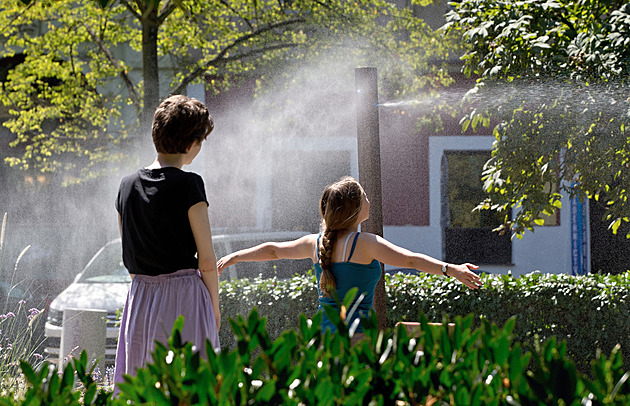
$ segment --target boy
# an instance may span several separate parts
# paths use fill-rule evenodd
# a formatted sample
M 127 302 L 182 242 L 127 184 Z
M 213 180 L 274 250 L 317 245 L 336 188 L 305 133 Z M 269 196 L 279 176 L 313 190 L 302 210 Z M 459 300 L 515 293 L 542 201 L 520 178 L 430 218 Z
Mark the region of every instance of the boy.
M 181 314 L 185 319 L 182 335 L 182 340 L 192 342 L 200 349 L 204 348 L 205 340 L 209 338 L 214 348 L 219 348 L 220 313 L 218 299 L 218 276 L 207 209 L 208 205 L 202 178 L 197 174 L 183 171 L 182 167 L 191 163 L 200 151 L 203 142 L 213 129 L 214 125 L 206 107 L 200 101 L 177 94 L 164 100 L 155 112 L 152 128 L 152 135 L 157 154 L 155 162 L 122 179 L 116 203 L 123 248 L 123 261 L 133 279 L 123 312 L 115 364 L 115 382 L 123 382 L 122 374 L 132 374 L 150 360 L 155 340 L 166 343 L 174 322 Z

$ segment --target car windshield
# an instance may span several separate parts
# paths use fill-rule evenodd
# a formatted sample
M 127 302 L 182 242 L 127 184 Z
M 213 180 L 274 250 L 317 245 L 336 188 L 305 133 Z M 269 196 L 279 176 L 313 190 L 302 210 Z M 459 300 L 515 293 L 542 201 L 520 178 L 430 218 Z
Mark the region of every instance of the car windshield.
M 84 283 L 126 283 L 131 282 L 131 278 L 122 261 L 121 243 L 118 241 L 106 245 L 90 262 L 80 275 L 77 282 Z

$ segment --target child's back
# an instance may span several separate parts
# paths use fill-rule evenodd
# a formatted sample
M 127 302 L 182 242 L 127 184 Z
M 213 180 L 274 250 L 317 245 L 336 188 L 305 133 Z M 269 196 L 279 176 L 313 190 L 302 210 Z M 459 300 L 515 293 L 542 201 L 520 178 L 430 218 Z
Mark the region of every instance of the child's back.
M 115 383 L 123 382 L 122 374 L 133 374 L 150 360 L 155 340 L 166 344 L 174 323 L 179 316 L 185 316 L 181 339 L 194 343 L 197 348 L 203 349 L 208 339 L 215 348 L 219 347 L 218 331 L 220 324 L 220 314 L 218 300 L 218 277 L 207 210 L 208 205 L 203 180 L 199 175 L 181 170 L 182 166 L 190 164 L 199 152 L 202 143 L 213 128 L 212 119 L 202 103 L 184 96 L 172 96 L 164 101 L 156 111 L 153 123 L 153 139 L 157 152 L 157 158 L 152 164 L 124 178 L 121 183 L 116 203 L 123 246 L 123 261 L 133 279 L 123 312 L 116 356 Z
M 351 314 L 346 314 L 347 325 L 351 326 L 355 320 L 366 317 L 373 306 L 373 299 L 376 285 L 382 274 L 381 263 L 374 259 L 368 263 L 355 262 L 354 258 L 357 252 L 357 244 L 361 233 L 355 232 L 341 234 L 334 247 L 331 259 L 330 270 L 336 282 L 335 290 L 338 300 L 342 301 L 350 289 L 357 288 L 357 295 L 351 307 L 352 308 L 358 300 L 355 311 Z M 319 311 L 323 311 L 323 306 L 327 305 L 337 308 L 336 299 L 331 295 L 325 296 L 318 283 L 319 299 Z M 337 329 L 323 312 L 322 327 L 333 332 Z M 314 264 L 317 280 L 321 280 L 322 269 L 318 261 Z M 356 329 L 358 333 L 364 331 L 359 323 Z M 351 309 L 346 309 L 349 313 Z

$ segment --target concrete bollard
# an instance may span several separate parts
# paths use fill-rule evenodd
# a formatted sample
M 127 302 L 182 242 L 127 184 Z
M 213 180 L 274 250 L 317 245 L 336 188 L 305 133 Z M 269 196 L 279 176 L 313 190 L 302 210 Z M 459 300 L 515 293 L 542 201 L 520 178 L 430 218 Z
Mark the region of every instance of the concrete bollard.
M 105 372 L 105 355 L 106 339 L 107 311 L 103 310 L 66 308 L 63 315 L 62 330 L 59 357 L 59 370 L 62 370 L 71 360 L 71 358 L 78 358 L 83 350 L 87 351 L 88 361 L 87 370 L 89 371 L 96 360 L 98 360 L 97 367 L 103 375 Z

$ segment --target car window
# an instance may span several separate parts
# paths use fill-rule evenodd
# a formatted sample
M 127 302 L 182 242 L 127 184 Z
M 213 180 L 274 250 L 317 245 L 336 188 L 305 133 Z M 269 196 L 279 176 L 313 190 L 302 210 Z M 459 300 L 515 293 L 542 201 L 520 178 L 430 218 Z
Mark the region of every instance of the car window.
M 77 281 L 81 283 L 122 283 L 131 282 L 131 278 L 127 270 L 124 266 L 122 259 L 122 247 L 119 241 L 105 246 L 90 262 Z

